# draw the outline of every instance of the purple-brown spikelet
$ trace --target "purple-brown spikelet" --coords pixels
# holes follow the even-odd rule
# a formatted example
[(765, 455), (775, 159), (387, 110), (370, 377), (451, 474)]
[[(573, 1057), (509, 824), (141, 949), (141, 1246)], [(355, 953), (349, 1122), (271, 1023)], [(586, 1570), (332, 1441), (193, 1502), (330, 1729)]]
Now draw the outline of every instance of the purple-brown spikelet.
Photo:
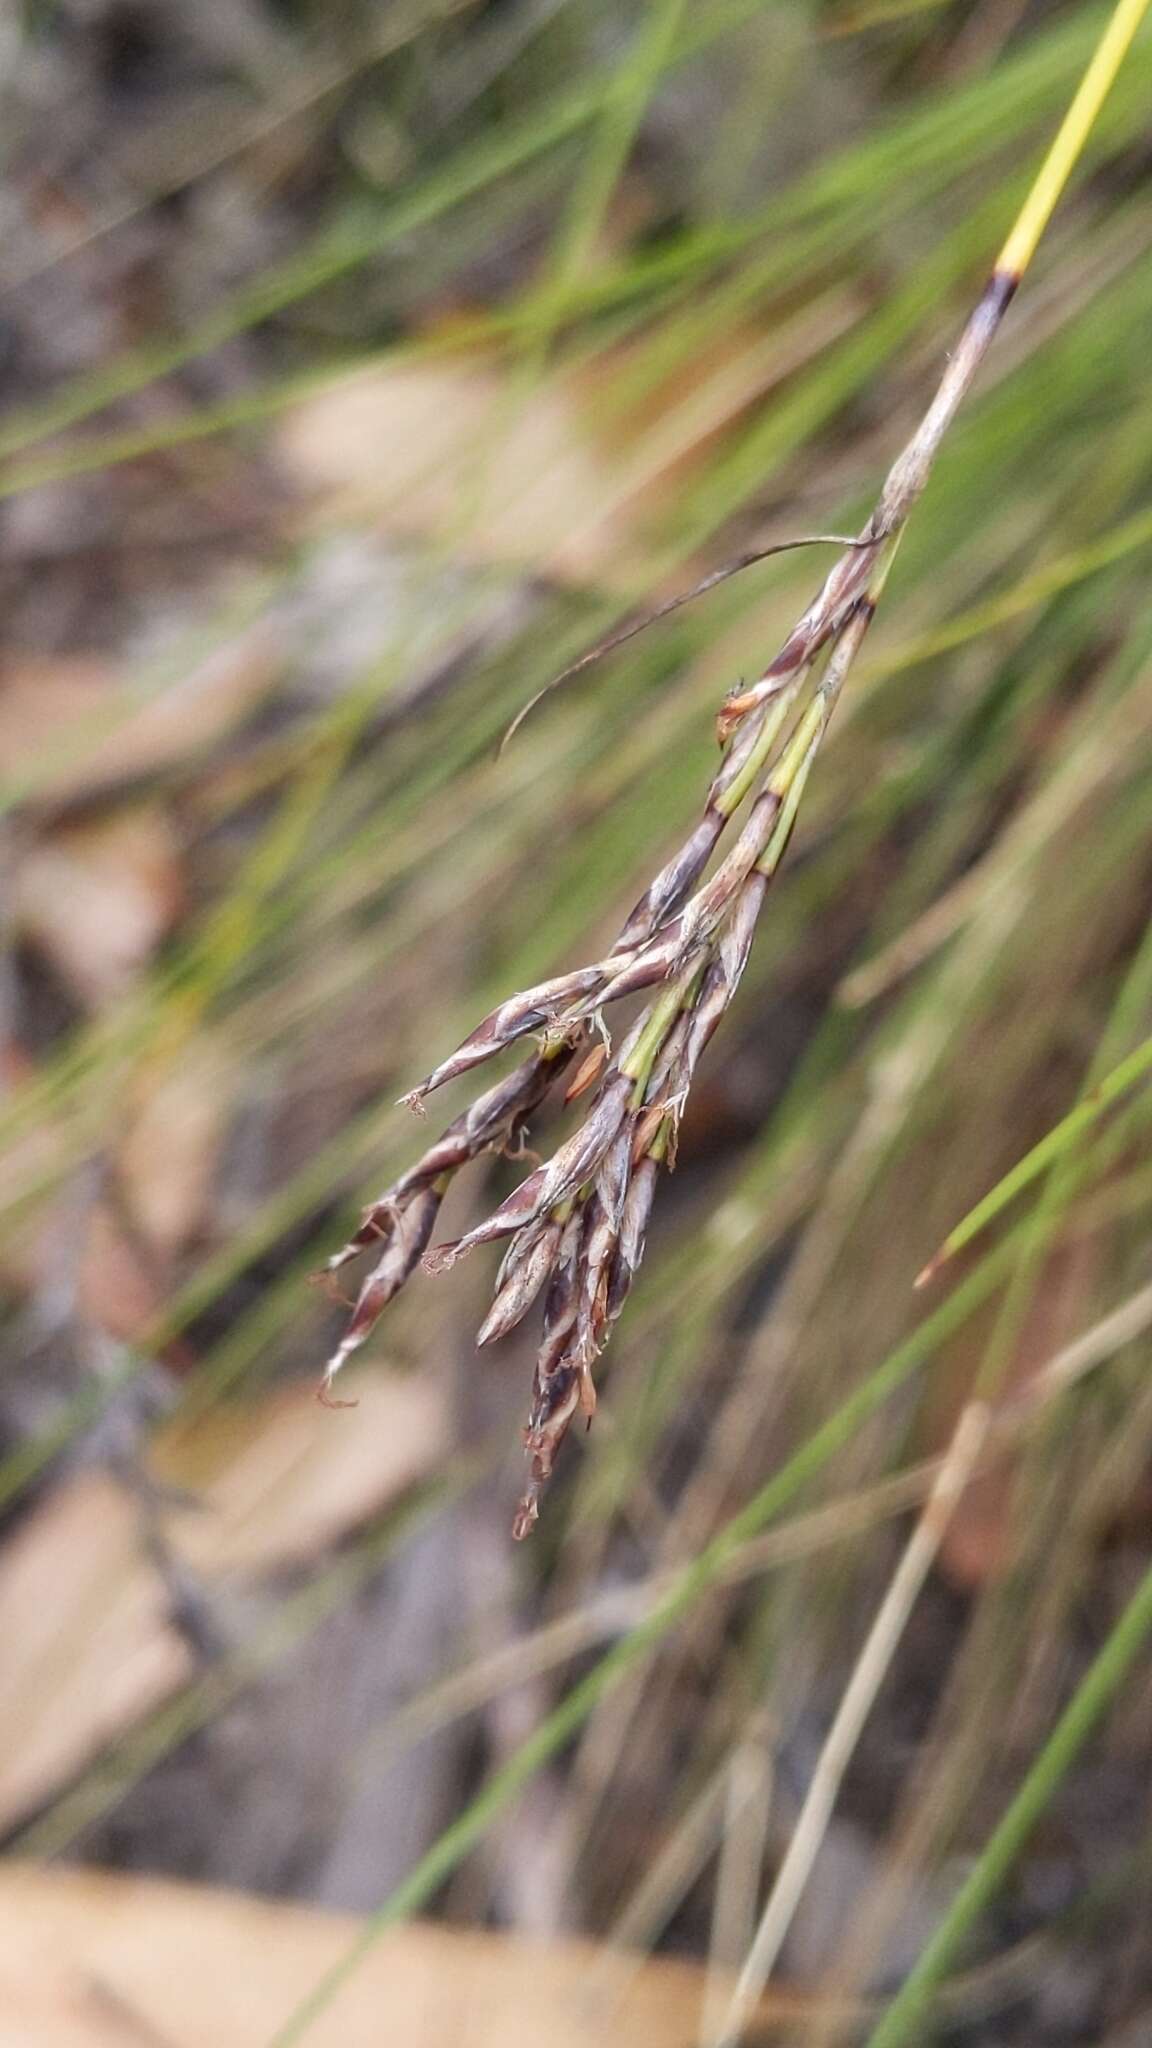
[[(504, 1080), (481, 1095), (365, 1215), (358, 1231), (328, 1262), (327, 1275), (369, 1250), (376, 1258), (324, 1376), (321, 1394), (419, 1264), (440, 1272), (476, 1246), (510, 1238), (478, 1341), (486, 1346), (511, 1331), (543, 1293), (542, 1331), (524, 1440), (531, 1474), (513, 1524), (516, 1538), (530, 1533), (561, 1442), (576, 1415), (595, 1410), (593, 1370), (637, 1277), (660, 1173), (674, 1168), (679, 1123), (699, 1060), (737, 992), (766, 893), (787, 849), (804, 786), (846, 678), (870, 625), (901, 531), (928, 478), (940, 442), (1005, 312), (1016, 280), (997, 270), (963, 333), (919, 428), (892, 466), (869, 521), (841, 551), (806, 611), (758, 679), (727, 696), (716, 722), (722, 757), (696, 825), (650, 883), (601, 959), (536, 984), (502, 1002), (404, 1099), (414, 1105), (531, 1033), (538, 1047)], [(589, 1099), (580, 1126), (481, 1222), (456, 1240), (427, 1249), (443, 1196), (458, 1169), (484, 1152), (511, 1151), (551, 1086), (574, 1066), (566, 1101)], [(621, 999), (646, 993), (647, 1004), (610, 1058), (604, 1013)], [(703, 879), (730, 821), (745, 803), (746, 815), (724, 860)], [(777, 549), (757, 550), (703, 579), (694, 594)], [(566, 674), (641, 629), (633, 622)]]
[(332, 1402), (329, 1390), (334, 1376), (370, 1334), (384, 1308), (395, 1297), (410, 1276), (429, 1242), (447, 1182), (446, 1178), (409, 1195), (394, 1207), (383, 1235), (381, 1255), (359, 1291), (346, 1332), (326, 1366), (319, 1397), (328, 1405), (344, 1405)]
[(481, 1347), (509, 1333), (519, 1322), (536, 1299), (555, 1262), (563, 1226), (557, 1218), (547, 1218), (538, 1230), (528, 1229), (518, 1234), (502, 1264), (491, 1308), (476, 1336), (477, 1347)]
[(654, 879), (627, 919), (617, 941), (617, 951), (628, 952), (640, 945), (665, 922), (676, 905), (684, 901), (705, 869), (723, 831), (726, 819), (710, 804), (694, 832)]

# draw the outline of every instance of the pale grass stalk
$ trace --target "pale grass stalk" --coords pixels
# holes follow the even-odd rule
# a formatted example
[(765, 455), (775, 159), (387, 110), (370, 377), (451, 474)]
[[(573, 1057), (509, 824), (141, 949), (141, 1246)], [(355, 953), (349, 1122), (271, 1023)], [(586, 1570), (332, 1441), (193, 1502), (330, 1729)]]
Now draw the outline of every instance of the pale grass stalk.
[(1004, 1406), (997, 1418), (997, 1434), (1014, 1432), (1025, 1427), (1051, 1401), (1146, 1330), (1152, 1322), (1152, 1282), (1134, 1294), (1063, 1349), (1032, 1377), (1020, 1394)]
[(602, 1941), (587, 1978), (587, 2010), (602, 2024), (608, 2039), (610, 2021), (676, 1910), (707, 1867), (723, 1831), (729, 1760), (725, 1759), (711, 1770), (657, 1851)]
[(712, 2048), (738, 2048), (739, 2039), (765, 1988), (824, 1839), (847, 1768), (953, 1514), (975, 1470), (991, 1426), (992, 1412), (983, 1402), (971, 1402), (962, 1412), (931, 1492), (870, 1629), (822, 1751), (797, 1822), (726, 2013), (712, 2041)]
[(775, 1780), (771, 1731), (765, 1714), (754, 1715), (744, 1735), (734, 1749), (728, 1764), (726, 1802), (718, 1858), (700, 2038), (706, 2042), (720, 2023), (731, 1993), (732, 1973), (754, 1936), (756, 1903), (764, 1862)]
[[(722, 1851), (732, 1818), (748, 1821), (758, 1833), (766, 1823), (764, 1782), (750, 1783), (747, 1773), (733, 1770), (733, 1758), (725, 1755), (697, 1791), (602, 1942), (600, 1955), (592, 1962), (581, 1999), (581, 2016), (612, 2041), (621, 2003), (641, 1971), (654, 1944), (720, 1844)], [(737, 1755), (747, 1761), (753, 1748), (766, 1760), (764, 1716), (756, 1707), (736, 1734)], [(725, 1980), (716, 1971), (704, 1994), (704, 2013), (719, 1993), (731, 1991), (732, 1971)], [(778, 2019), (789, 2000), (773, 1998), (772, 2019)], [(807, 2002), (803, 1994), (796, 1995), (796, 2010), (802, 2012)], [(856, 2019), (859, 2012), (844, 2015)]]

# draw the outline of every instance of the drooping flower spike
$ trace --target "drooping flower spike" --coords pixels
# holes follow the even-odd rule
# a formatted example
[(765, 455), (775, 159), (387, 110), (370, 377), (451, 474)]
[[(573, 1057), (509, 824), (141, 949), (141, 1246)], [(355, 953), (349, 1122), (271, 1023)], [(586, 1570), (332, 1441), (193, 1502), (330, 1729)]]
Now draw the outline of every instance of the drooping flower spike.
[[(595, 1407), (594, 1368), (637, 1276), (660, 1172), (674, 1168), (678, 1127), (699, 1060), (737, 991), (766, 894), (787, 848), (805, 785), (845, 680), (865, 638), (905, 523), (926, 485), (939, 447), (1007, 309), (1108, 85), (1090, 69), (919, 426), (888, 473), (873, 513), (852, 541), (829, 535), (784, 546), (833, 542), (841, 551), (805, 613), (759, 677), (724, 700), (716, 724), (722, 756), (694, 831), (658, 872), (604, 957), (503, 1000), (404, 1100), (422, 1110), (426, 1096), (528, 1036), (537, 1046), (506, 1079), (484, 1092), (365, 1214), (359, 1230), (327, 1264), (328, 1276), (362, 1253), (376, 1256), (322, 1380), (321, 1396), (417, 1266), (442, 1271), (475, 1247), (507, 1239), (491, 1305), (477, 1338), (485, 1346), (508, 1334), (542, 1295), (542, 1330), (525, 1433), (530, 1475), (512, 1527), (517, 1538), (530, 1532), (561, 1441), (578, 1413), (590, 1421)], [(574, 1066), (567, 1099), (588, 1098), (579, 1128), (483, 1221), (455, 1242), (428, 1248), (443, 1197), (458, 1169), (485, 1152), (512, 1152), (550, 1089)], [(663, 614), (780, 547), (753, 551), (705, 577), (693, 590), (624, 627), (563, 674), (571, 675)], [(641, 992), (648, 1002), (613, 1056), (607, 1054), (606, 1010)], [(726, 829), (745, 804), (744, 820), (723, 860), (704, 878)]]

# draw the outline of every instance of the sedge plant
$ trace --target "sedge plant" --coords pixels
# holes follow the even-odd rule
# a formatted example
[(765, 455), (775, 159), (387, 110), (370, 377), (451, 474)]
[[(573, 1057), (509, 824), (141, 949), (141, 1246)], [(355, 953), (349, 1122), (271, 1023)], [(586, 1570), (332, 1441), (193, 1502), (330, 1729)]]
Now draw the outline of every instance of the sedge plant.
[[(476, 1247), (500, 1242), (505, 1248), (478, 1343), (485, 1346), (508, 1334), (542, 1296), (542, 1329), (524, 1438), (530, 1473), (512, 1525), (517, 1539), (530, 1533), (561, 1442), (578, 1414), (591, 1421), (596, 1401), (594, 1370), (637, 1276), (659, 1178), (675, 1166), (678, 1128), (701, 1058), (737, 992), (768, 891), (783, 861), (813, 765), (874, 616), (904, 529), (931, 476), (940, 447), (999, 329), (1150, 1), (1118, 0), (1074, 97), (917, 428), (888, 471), (874, 508), (857, 535), (846, 541), (812, 601), (756, 680), (725, 698), (716, 723), (721, 758), (696, 826), (648, 885), (605, 956), (503, 999), (404, 1099), (421, 1115), (428, 1096), (528, 1038), (534, 1047), (513, 1071), (480, 1094), (402, 1176), (366, 1209), (358, 1231), (326, 1262), (328, 1279), (365, 1254), (372, 1260), (319, 1389), (328, 1404), (335, 1377), (417, 1269), (442, 1272)], [(522, 1152), (535, 1113), (563, 1081), (566, 1101), (589, 1104), (577, 1130), (480, 1223), (458, 1239), (432, 1246), (443, 1197), (460, 1169), (483, 1154)], [(645, 999), (639, 1015), (613, 1047), (605, 1014), (637, 995)], [(708, 868), (729, 833), (732, 841), (711, 873)], [(705, 578), (704, 588), (745, 561)]]

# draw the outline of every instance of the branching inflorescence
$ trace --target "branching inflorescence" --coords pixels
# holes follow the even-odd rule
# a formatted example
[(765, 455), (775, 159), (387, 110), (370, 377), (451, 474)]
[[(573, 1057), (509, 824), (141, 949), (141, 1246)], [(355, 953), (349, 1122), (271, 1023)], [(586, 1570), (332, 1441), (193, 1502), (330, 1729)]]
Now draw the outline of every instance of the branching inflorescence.
[[(638, 1271), (659, 1172), (674, 1167), (678, 1125), (698, 1062), (739, 987), (765, 895), (785, 853), (808, 776), (848, 672), (866, 635), (901, 532), (927, 481), (937, 449), (1012, 297), (1020, 266), (1002, 258), (961, 337), (924, 419), (889, 473), (874, 511), (855, 540), (846, 543), (811, 605), (757, 681), (725, 700), (717, 721), (722, 757), (698, 824), (639, 900), (606, 957), (502, 1001), (405, 1100), (420, 1111), (427, 1095), (528, 1036), (536, 1048), (509, 1076), (479, 1096), (410, 1170), (367, 1210), (355, 1236), (327, 1264), (331, 1275), (365, 1251), (377, 1255), (322, 1382), (321, 1395), (419, 1264), (440, 1272), (477, 1245), (508, 1240), (479, 1344), (507, 1335), (543, 1292), (543, 1329), (524, 1439), (531, 1471), (513, 1526), (517, 1538), (530, 1532), (560, 1443), (577, 1412), (590, 1419), (595, 1405), (593, 1371)], [(567, 1099), (591, 1098), (582, 1126), (479, 1225), (455, 1241), (428, 1249), (442, 1199), (457, 1170), (483, 1153), (512, 1150), (547, 1093), (568, 1073)], [(603, 1016), (615, 1002), (647, 992), (647, 1004), (612, 1055)], [(703, 878), (725, 831), (745, 804), (745, 820), (712, 875)]]

